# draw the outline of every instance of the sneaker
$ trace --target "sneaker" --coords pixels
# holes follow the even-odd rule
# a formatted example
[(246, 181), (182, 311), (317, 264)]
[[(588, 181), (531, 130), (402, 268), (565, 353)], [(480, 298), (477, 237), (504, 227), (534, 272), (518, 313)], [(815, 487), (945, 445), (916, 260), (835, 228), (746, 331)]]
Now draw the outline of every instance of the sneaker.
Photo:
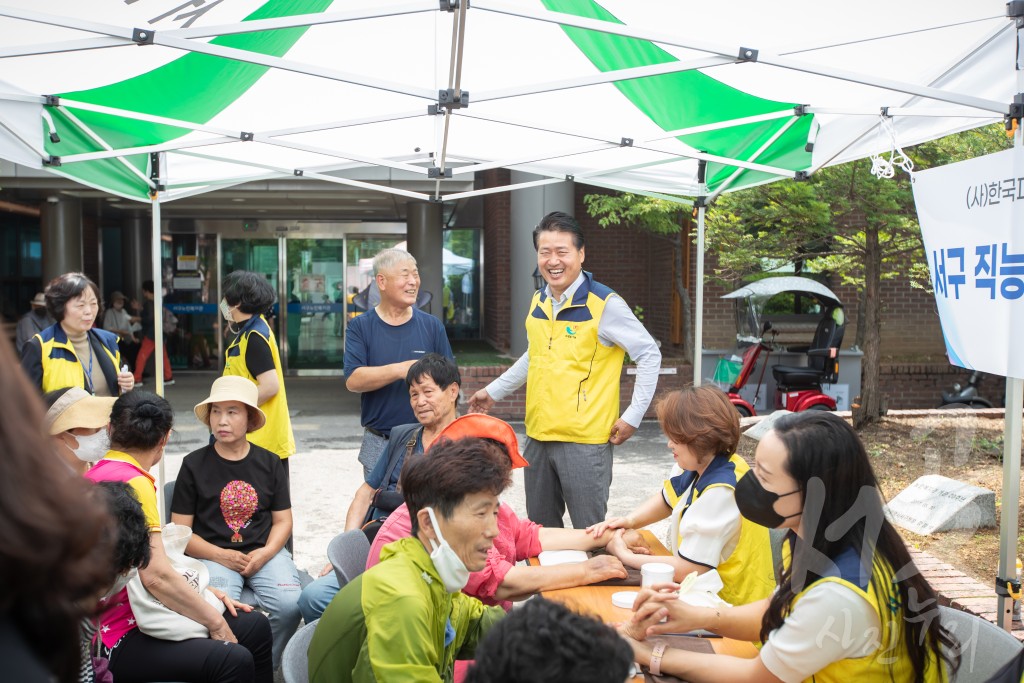
[(175, 384), (175, 380), (171, 379), (164, 381), (164, 386), (168, 386), (173, 385)]

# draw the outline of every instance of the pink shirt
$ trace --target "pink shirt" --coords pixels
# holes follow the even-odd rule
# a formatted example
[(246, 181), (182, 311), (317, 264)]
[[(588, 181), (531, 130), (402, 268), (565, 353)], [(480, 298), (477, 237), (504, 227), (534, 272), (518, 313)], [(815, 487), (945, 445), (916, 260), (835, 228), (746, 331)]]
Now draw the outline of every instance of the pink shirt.
[[(85, 473), (85, 477), (95, 482), (106, 481), (117, 481), (126, 482), (131, 485), (141, 504), (150, 532), (157, 532), (161, 530), (156, 494), (155, 481), (152, 475), (143, 469), (133, 457), (126, 453), (111, 451), (101, 460)], [(111, 648), (127, 633), (137, 627), (128, 599), (126, 587), (115, 595), (100, 601), (101, 611), (99, 636), (106, 648)]]
[[(480, 571), (471, 573), (469, 580), (462, 592), (479, 599), (487, 605), (499, 605), (508, 611), (512, 605), (511, 601), (497, 601), (493, 597), (508, 572), (516, 562), (538, 555), (542, 549), (539, 539), (540, 526), (527, 519), (520, 519), (508, 504), (501, 503), (498, 512), (498, 525), (499, 533), (489, 551), (486, 566)], [(377, 564), (384, 545), (411, 535), (411, 521), (407, 506), (403, 504), (390, 514), (379, 530), (371, 547), (367, 561), (366, 570)]]

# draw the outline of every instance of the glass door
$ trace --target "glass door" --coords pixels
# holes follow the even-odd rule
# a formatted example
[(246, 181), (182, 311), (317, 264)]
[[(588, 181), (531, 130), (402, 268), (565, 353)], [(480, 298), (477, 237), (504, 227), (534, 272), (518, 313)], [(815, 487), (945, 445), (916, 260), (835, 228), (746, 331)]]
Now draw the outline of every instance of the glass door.
[(215, 370), (220, 368), (218, 345), (221, 327), (216, 298), (220, 276), (216, 254), (217, 240), (216, 235), (170, 235), (170, 242), (165, 241), (164, 268), (164, 307), (167, 312), (164, 317), (167, 351), (173, 369)]
[(289, 370), (342, 370), (344, 353), (343, 340), (346, 309), (345, 264), (345, 243), (342, 239), (286, 238), (286, 290), (287, 366)]
[[(279, 254), (280, 240), (276, 238), (250, 239), (233, 239), (223, 238), (221, 244), (222, 278), (235, 270), (247, 270), (262, 274), (267, 278), (275, 292), (280, 292), (280, 271)], [(279, 321), (280, 306), (275, 305), (273, 315), (267, 320), (277, 339), (279, 346), (283, 344)], [(221, 348), (225, 349), (230, 341), (228, 325), (221, 325), (224, 332)], [(220, 282), (217, 282), (217, 298), (215, 303), (219, 303), (220, 291)], [(224, 358), (221, 353), (221, 368)]]

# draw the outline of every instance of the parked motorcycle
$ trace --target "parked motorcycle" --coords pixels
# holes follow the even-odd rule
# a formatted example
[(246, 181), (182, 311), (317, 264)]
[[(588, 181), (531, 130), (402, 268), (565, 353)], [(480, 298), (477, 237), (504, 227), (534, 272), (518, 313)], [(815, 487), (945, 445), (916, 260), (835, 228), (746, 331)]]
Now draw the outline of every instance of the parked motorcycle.
[(947, 409), (967, 407), (973, 409), (993, 408), (993, 402), (979, 395), (979, 386), (983, 375), (978, 371), (972, 371), (969, 376), (966, 385), (962, 385), (958, 382), (954, 383), (951, 391), (941, 391), (942, 401), (939, 407)]

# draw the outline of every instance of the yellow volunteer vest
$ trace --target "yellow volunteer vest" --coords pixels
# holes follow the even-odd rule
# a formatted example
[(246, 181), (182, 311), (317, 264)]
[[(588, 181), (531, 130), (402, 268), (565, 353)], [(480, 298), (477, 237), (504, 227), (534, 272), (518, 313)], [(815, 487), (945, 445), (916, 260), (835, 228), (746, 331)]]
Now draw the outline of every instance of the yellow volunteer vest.
[[(63, 328), (57, 323), (36, 334), (35, 339), (41, 344), (42, 388), (43, 393), (69, 387), (80, 387), (92, 393), (93, 389), (87, 381), (84, 367), (77, 357), (74, 347)], [(93, 375), (103, 372), (112, 393), (116, 398), (118, 388), (116, 375), (120, 367), (120, 357), (117, 341), (117, 336), (104, 330), (93, 329), (88, 332), (90, 343), (94, 349), (98, 346), (101, 350), (102, 356), (94, 357)], [(113, 367), (113, 375), (109, 372)]]
[(246, 351), (250, 335), (255, 334), (266, 340), (271, 351), (280, 388), (276, 395), (260, 406), (267, 418), (264, 427), (247, 435), (249, 441), (278, 455), (283, 459), (295, 453), (295, 445), (288, 407), (283, 374), (276, 339), (265, 319), (261, 316), (254, 316), (248, 320), (237, 338), (227, 348), (223, 376), (242, 376), (256, 383), (256, 379), (251, 373), (245, 363)]
[[(733, 605), (743, 605), (769, 597), (776, 587), (768, 529), (752, 522), (741, 516), (741, 528), (739, 541), (730, 556), (720, 563), (716, 568), (723, 582), (720, 597)], [(722, 456), (716, 457), (699, 478), (691, 471), (687, 471), (665, 482), (664, 489), (667, 502), (674, 509), (682, 496), (688, 492), (689, 500), (684, 503), (682, 515), (687, 514), (688, 507), (710, 488), (723, 487), (735, 490), (736, 484), (749, 470), (749, 465), (739, 456), (735, 454), (727, 458)]]
[(543, 289), (535, 293), (525, 322), (529, 346), (529, 364), (526, 400), (526, 430), (529, 437), (535, 440), (592, 444), (607, 443), (613, 425), (619, 416), (619, 391), (624, 351), (617, 346), (607, 347), (598, 341), (598, 328), (607, 300), (616, 293), (593, 280), (591, 274), (584, 271), (584, 279), (569, 302), (560, 310), (556, 320), (552, 314), (552, 300)]
[[(816, 683), (850, 683), (854, 681), (891, 681), (898, 683), (914, 681), (914, 676), (900, 628), (905, 621), (898, 592), (892, 582), (892, 571), (879, 557), (875, 558), (870, 577), (865, 584), (860, 565), (859, 553), (852, 548), (847, 548), (834, 560), (835, 575), (826, 576), (812, 583), (794, 597), (790, 605), (791, 612), (805, 594), (815, 586), (825, 582), (837, 582), (863, 596), (879, 616), (883, 631), (878, 635), (879, 647), (873, 653), (861, 658), (844, 659), (831, 663), (806, 681)], [(947, 681), (945, 664), (933, 655), (923, 676), (926, 683), (942, 683)], [(790, 554), (785, 552), (784, 559), (788, 563)], [(789, 549), (788, 540), (783, 547)]]

